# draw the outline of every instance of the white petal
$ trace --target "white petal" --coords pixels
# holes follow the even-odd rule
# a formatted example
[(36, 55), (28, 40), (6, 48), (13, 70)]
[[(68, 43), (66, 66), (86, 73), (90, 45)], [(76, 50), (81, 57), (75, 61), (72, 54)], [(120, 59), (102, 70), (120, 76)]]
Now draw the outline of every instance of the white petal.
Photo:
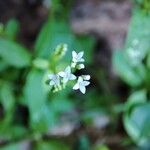
[(83, 57), (84, 53), (83, 51), (78, 53), (78, 58), (81, 59)]
[(84, 62), (84, 59), (82, 58), (81, 57), (80, 62)]
[(66, 76), (65, 75), (65, 72), (59, 72), (58, 75), (62, 77)]
[(65, 73), (70, 74), (71, 73), (71, 69), (70, 66), (66, 67), (65, 72)]
[(51, 79), (53, 78), (54, 74), (48, 74), (48, 78)]
[(58, 79), (54, 81), (56, 85), (59, 85), (60, 84), (60, 80)]
[(71, 60), (75, 63), (77, 63), (78, 62), (76, 58), (74, 58)]
[(80, 76), (78, 79), (78, 83), (83, 82), (83, 78)]
[(58, 85), (60, 84), (60, 80), (59, 75), (55, 75), (55, 78), (53, 80), (57, 86)]
[(51, 86), (55, 84), (55, 82), (54, 81), (50, 81), (49, 85), (51, 85)]
[(78, 54), (74, 51), (72, 51), (72, 56), (74, 59), (77, 55)]
[(79, 88), (82, 93), (85, 94), (86, 90), (85, 86), (80, 85), (80, 87)]
[(63, 78), (63, 82), (66, 83), (68, 82), (68, 78)]
[(85, 68), (84, 64), (80, 64), (76, 67), (80, 70), (81, 69), (83, 69)]
[(72, 74), (70, 74), (69, 80), (75, 80), (76, 78), (76, 76)]
[(83, 79), (86, 80), (90, 80), (91, 76), (90, 78), (90, 75), (82, 75)]
[(88, 81), (83, 81), (82, 84), (85, 86), (87, 86), (91, 83)]
[(75, 90), (79, 89), (79, 85), (80, 84), (76, 83), (73, 88)]

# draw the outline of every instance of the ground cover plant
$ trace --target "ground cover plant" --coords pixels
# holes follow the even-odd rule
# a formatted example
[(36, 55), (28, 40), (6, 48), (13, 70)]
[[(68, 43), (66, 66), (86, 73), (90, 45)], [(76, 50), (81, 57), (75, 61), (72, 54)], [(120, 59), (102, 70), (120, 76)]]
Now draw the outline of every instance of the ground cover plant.
[[(109, 73), (106, 68), (95, 63), (94, 55), (98, 55), (94, 48), (98, 40), (92, 35), (77, 35), (73, 33), (70, 26), (69, 19), (74, 1), (56, 0), (51, 1), (43, 0), (43, 4), (49, 11), (47, 19), (42, 25), (35, 39), (30, 46), (23, 44), (19, 37), (21, 26), (17, 18), (11, 18), (5, 23), (0, 23), (0, 149), (5, 150), (27, 149), (40, 150), (95, 150), (122, 150), (126, 149), (137, 150), (150, 150), (150, 105), (149, 101), (150, 97), (150, 0), (134, 0), (131, 19), (124, 47), (124, 49), (114, 50), (110, 61), (114, 74), (109, 76), (113, 76), (115, 73), (115, 78), (108, 78)], [(125, 95), (119, 93), (118, 87), (118, 82), (124, 86), (127, 91)]]

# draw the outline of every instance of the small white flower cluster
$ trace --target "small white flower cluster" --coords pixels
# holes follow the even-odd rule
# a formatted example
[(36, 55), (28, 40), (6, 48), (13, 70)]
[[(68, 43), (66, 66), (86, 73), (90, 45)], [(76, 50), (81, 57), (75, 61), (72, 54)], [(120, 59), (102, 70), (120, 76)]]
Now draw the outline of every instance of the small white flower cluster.
[(142, 54), (145, 54), (140, 51), (140, 42), (136, 39), (134, 39), (131, 44), (131, 47), (128, 48), (126, 52), (127, 56), (127, 57), (130, 61), (131, 65), (134, 67), (138, 66), (142, 61), (144, 57), (145, 56)]
[(90, 78), (90, 75), (84, 75), (77, 77), (72, 73), (72, 70), (77, 69), (79, 70), (85, 68), (84, 63), (83, 65), (84, 60), (83, 58), (84, 52), (82, 52), (76, 53), (74, 50), (72, 53), (72, 60), (71, 65), (66, 67), (65, 70), (60, 72), (56, 74), (48, 74), (49, 84), (51, 86), (54, 88), (54, 92), (58, 91), (65, 87), (68, 81), (73, 80), (77, 80), (77, 82), (73, 87), (74, 90), (78, 90), (79, 89), (84, 95), (86, 91), (86, 86), (87, 86), (91, 83), (89, 82)]

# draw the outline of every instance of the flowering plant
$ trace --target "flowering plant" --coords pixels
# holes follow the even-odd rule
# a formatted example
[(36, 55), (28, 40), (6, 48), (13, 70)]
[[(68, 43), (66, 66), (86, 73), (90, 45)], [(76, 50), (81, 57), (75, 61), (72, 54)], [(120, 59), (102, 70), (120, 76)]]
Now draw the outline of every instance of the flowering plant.
[[(48, 76), (48, 81), (47, 83), (52, 87), (52, 91), (55, 92), (56, 92), (65, 88), (68, 82), (71, 81), (76, 80), (77, 82), (73, 87), (74, 91), (75, 90), (79, 89), (84, 95), (86, 91), (86, 86), (87, 86), (91, 83), (87, 80), (90, 80), (90, 75), (82, 75), (78, 77), (77, 76), (73, 74), (76, 70), (84, 69), (85, 67), (83, 63), (85, 61), (83, 57), (84, 53), (83, 51), (78, 53), (74, 51), (72, 51), (72, 59), (71, 64), (67, 66), (64, 70), (57, 73), (49, 73)], [(62, 51), (64, 50), (62, 49), (61, 49)]]

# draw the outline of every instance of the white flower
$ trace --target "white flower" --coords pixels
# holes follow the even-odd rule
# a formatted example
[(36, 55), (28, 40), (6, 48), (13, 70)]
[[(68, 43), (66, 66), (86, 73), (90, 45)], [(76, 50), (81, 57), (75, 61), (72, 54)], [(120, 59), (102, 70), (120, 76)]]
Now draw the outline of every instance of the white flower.
[(50, 79), (50, 83), (48, 84), (52, 85), (56, 85), (56, 86), (60, 85), (60, 78), (58, 74), (49, 74), (48, 77)]
[(87, 86), (91, 83), (88, 81), (84, 81), (82, 77), (79, 77), (77, 82), (74, 86), (73, 89), (75, 90), (79, 89), (84, 95), (86, 91), (86, 86)]
[(126, 50), (128, 51), (127, 52), (128, 56), (134, 59), (139, 58), (141, 53), (139, 53), (141, 52), (136, 49), (130, 48)]
[(138, 39), (134, 39), (132, 42), (133, 47), (134, 46), (137, 46), (139, 43)]
[(69, 66), (67, 67), (66, 68), (64, 72), (60, 72), (58, 73), (60, 77), (61, 76), (63, 79), (63, 83), (66, 83), (70, 80), (75, 80), (76, 78), (76, 76), (75, 75), (71, 73), (71, 67)]
[(91, 76), (90, 78), (90, 75), (82, 75), (82, 78), (85, 80), (90, 80)]
[(78, 68), (80, 70), (85, 68), (84, 64), (80, 64), (77, 66), (77, 70)]
[(128, 48), (127, 51), (127, 57), (131, 62), (130, 61), (131, 65), (136, 66), (138, 66), (140, 64), (144, 57), (144, 55), (142, 55), (142, 53), (137, 49), (132, 48)]
[(74, 63), (83, 62), (84, 62), (84, 59), (82, 58), (84, 54), (84, 52), (83, 51), (78, 53), (77, 53), (74, 51), (72, 51), (72, 60)]

